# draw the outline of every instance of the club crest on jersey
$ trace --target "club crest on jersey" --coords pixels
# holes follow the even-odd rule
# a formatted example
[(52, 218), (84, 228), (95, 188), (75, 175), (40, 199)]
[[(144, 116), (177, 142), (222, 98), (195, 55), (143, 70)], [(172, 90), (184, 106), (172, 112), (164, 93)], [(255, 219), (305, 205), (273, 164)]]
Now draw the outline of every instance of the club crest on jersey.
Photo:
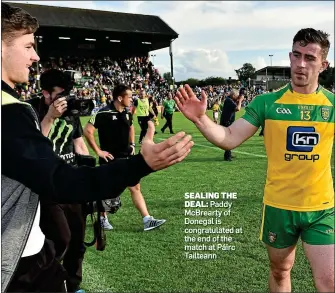
[(321, 107), (321, 115), (322, 119), (326, 121), (329, 120), (330, 114), (330, 110), (329, 108)]
[(268, 238), (268, 239), (270, 243), (274, 243), (275, 242), (277, 237), (276, 233), (270, 232), (269, 231)]

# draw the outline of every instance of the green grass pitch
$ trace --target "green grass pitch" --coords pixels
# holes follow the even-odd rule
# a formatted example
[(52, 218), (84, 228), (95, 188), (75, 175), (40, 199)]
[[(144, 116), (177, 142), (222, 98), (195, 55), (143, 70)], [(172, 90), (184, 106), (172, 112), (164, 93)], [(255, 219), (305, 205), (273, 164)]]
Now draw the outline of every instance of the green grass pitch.
[[(173, 120), (175, 132), (183, 130), (192, 135), (195, 144), (189, 156), (181, 163), (162, 171), (149, 175), (141, 181), (141, 186), (150, 214), (158, 218), (164, 218), (168, 221), (158, 229), (147, 232), (143, 231), (142, 219), (132, 203), (128, 189), (122, 196), (122, 207), (115, 215), (108, 216), (115, 229), (107, 232), (107, 246), (104, 252), (97, 252), (94, 247), (88, 248), (84, 259), (82, 288), (90, 292), (104, 291), (115, 292), (267, 292), (268, 264), (266, 249), (258, 239), (260, 227), (263, 189), (265, 181), (267, 162), (262, 138), (257, 134), (232, 152), (237, 157), (231, 162), (223, 162), (223, 151), (217, 148), (204, 139), (194, 125), (183, 117), (181, 113), (175, 113)], [(243, 234), (236, 234), (231, 245), (236, 245), (236, 251), (216, 251), (218, 259), (208, 260), (190, 260), (185, 258), (184, 228), (191, 228), (184, 223), (185, 216), (184, 197), (185, 192), (237, 192), (237, 199), (233, 201), (232, 212), (229, 217), (221, 217), (223, 227), (243, 227)], [(296, 260), (292, 273), (292, 292), (315, 292), (310, 269), (299, 241)], [(155, 137), (156, 142), (169, 137), (168, 129), (164, 135), (159, 131), (165, 120), (160, 120), (160, 125), (156, 128), (158, 133)], [(86, 239), (91, 241), (92, 233), (89, 217)], [(135, 116), (134, 122), (137, 136), (139, 133), (139, 127)], [(85, 126), (90, 117), (82, 117), (82, 125)], [(112, 177), (109, 184), (113, 184)], [(244, 113), (240, 111), (238, 116)]]

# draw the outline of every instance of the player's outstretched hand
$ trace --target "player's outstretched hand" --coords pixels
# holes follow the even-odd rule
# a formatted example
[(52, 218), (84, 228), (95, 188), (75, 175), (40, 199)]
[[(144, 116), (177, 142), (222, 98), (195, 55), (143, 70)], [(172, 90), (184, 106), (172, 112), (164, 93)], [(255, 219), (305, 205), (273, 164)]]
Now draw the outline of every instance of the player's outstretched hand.
[(207, 97), (204, 91), (202, 91), (201, 96), (202, 96), (201, 100), (198, 99), (192, 90), (189, 85), (185, 85), (185, 87), (183, 88), (179, 88), (174, 99), (179, 109), (184, 115), (184, 116), (190, 120), (195, 123), (199, 121), (202, 117), (202, 116), (206, 115), (207, 103)]
[(163, 169), (182, 161), (190, 152), (191, 148), (194, 144), (191, 140), (191, 136), (184, 133), (186, 132), (180, 132), (166, 140), (160, 143), (155, 144), (153, 140), (155, 129), (154, 124), (149, 120), (147, 133), (142, 142), (141, 151), (140, 151), (144, 159), (149, 166), (155, 171)]

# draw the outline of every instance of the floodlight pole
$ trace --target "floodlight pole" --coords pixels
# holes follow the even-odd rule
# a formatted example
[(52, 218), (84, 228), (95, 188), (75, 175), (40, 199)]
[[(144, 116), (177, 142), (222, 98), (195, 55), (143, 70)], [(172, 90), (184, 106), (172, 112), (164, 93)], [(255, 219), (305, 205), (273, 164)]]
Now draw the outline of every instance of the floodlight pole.
[(266, 90), (268, 90), (268, 75), (267, 66), (266, 69)]
[(173, 66), (173, 59), (172, 44), (173, 40), (170, 41), (169, 52), (170, 57), (171, 73), (171, 77), (173, 85), (173, 90), (174, 88), (174, 81)]

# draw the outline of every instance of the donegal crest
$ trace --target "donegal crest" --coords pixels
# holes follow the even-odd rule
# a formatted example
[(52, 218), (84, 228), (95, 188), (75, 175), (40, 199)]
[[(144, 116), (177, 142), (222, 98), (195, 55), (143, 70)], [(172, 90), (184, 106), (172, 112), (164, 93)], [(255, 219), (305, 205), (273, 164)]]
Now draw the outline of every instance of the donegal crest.
[(330, 110), (329, 108), (321, 107), (321, 115), (322, 119), (326, 121), (329, 120), (330, 116)]

